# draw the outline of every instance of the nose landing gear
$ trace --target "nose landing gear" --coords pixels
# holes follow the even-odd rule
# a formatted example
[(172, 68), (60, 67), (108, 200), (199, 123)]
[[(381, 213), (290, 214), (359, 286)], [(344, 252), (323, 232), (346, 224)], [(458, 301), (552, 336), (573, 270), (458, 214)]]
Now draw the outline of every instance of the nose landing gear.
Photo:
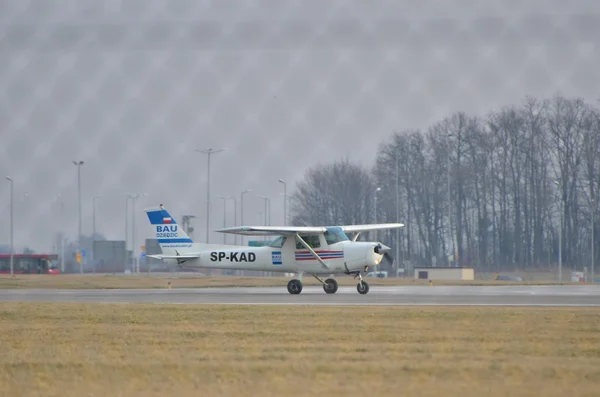
[[(350, 275), (354, 275), (354, 279), (359, 278), (359, 282), (357, 285), (357, 290), (359, 294), (367, 294), (369, 291), (369, 286), (367, 282), (363, 280), (362, 276), (360, 271), (349, 271), (349, 270), (345, 264), (346, 270), (345, 274)], [(363, 267), (365, 274), (368, 270), (368, 266)]]

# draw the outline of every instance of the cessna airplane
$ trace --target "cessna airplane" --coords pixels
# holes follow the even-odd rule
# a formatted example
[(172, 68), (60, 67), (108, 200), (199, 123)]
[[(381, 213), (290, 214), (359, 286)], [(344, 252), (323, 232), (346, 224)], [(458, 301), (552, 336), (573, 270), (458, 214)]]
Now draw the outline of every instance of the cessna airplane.
[[(319, 275), (342, 273), (358, 277), (357, 291), (361, 294), (367, 294), (369, 290), (368, 283), (362, 279), (361, 271), (367, 272), (370, 267), (378, 265), (390, 248), (378, 242), (368, 242), (356, 241), (360, 233), (364, 232), (404, 227), (402, 223), (316, 227), (245, 226), (220, 229), (216, 232), (254, 236), (279, 236), (268, 245), (257, 247), (230, 245), (195, 243), (179, 226), (162, 204), (158, 207), (145, 210), (151, 224), (155, 229), (157, 239), (163, 253), (147, 256), (163, 260), (169, 264), (181, 267), (296, 273), (299, 277), (289, 281), (287, 288), (290, 294), (299, 294), (302, 290), (302, 273), (308, 273), (321, 282), (326, 293), (333, 294), (338, 291), (338, 283), (334, 278), (322, 279)], [(350, 239), (347, 233), (352, 234)]]

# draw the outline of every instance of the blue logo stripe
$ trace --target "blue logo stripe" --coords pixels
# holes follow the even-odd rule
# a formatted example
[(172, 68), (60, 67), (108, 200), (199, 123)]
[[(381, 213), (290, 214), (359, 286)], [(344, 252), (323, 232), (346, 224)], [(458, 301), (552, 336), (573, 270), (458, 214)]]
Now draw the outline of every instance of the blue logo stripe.
[(167, 238), (159, 239), (161, 238), (157, 239), (157, 240), (159, 244), (181, 243), (193, 243), (192, 239), (188, 238), (173, 238), (175, 239)]

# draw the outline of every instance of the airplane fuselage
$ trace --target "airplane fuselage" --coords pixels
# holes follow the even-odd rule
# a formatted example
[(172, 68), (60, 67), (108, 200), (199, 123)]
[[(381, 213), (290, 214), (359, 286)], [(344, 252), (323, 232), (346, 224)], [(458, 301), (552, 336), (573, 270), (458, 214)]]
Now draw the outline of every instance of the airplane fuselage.
[(268, 246), (256, 247), (234, 246), (229, 250), (222, 246), (218, 248), (207, 250), (198, 244), (199, 257), (183, 261), (174, 259), (164, 259), (168, 264), (189, 268), (197, 268), (278, 272), (326, 274), (361, 270), (366, 266), (375, 266), (381, 261), (381, 255), (376, 254), (373, 250), (376, 244), (372, 243), (344, 241), (329, 245), (325, 248), (315, 248), (314, 251), (323, 262), (319, 261), (308, 249), (298, 249), (294, 244), (286, 244), (280, 248)]

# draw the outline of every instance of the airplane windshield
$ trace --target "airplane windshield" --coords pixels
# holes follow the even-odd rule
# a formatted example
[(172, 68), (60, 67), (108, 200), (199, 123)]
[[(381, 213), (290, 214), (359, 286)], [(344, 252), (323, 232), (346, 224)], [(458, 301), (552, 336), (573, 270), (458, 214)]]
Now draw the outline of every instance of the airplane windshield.
[(282, 248), (286, 240), (286, 238), (285, 236), (281, 236), (279, 237), (269, 244), (270, 247), (278, 248)]
[(332, 244), (337, 243), (343, 241), (348, 241), (349, 239), (342, 229), (338, 227), (329, 227), (331, 228), (327, 228), (326, 232), (324, 234), (327, 244)]

